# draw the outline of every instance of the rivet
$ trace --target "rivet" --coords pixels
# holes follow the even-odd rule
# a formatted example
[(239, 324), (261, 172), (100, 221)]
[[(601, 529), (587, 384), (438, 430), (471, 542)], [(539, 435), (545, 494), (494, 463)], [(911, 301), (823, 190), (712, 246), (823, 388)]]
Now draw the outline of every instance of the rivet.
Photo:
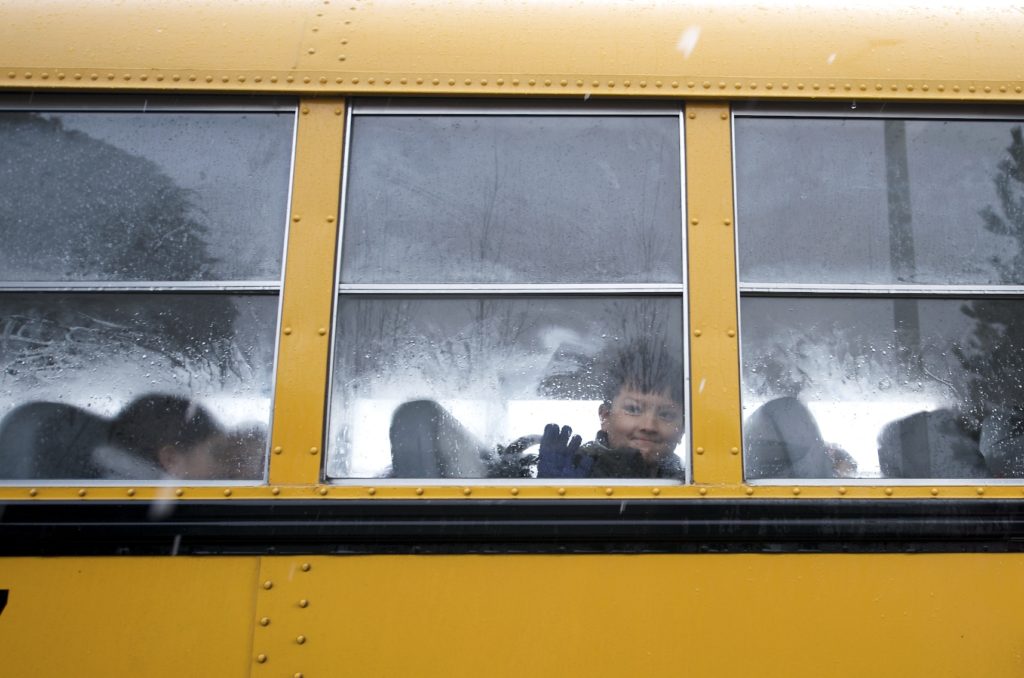
[(802, 90), (804, 89), (804, 84), (802, 83), (798, 83), (797, 85), (797, 89)]
[(320, 487), (318, 490), (318, 494), (321, 496), (326, 496), (328, 493), (328, 488), (324, 487)]
[(742, 89), (742, 83), (737, 82), (735, 83), (734, 84), (734, 88), (738, 90), (741, 89)]
[(974, 92), (976, 91), (976, 87), (972, 85), (968, 87), (968, 91), (973, 93)]
[(645, 81), (640, 81), (639, 86), (642, 88), (646, 88), (647, 86), (647, 82)]
[(316, 51), (315, 48), (309, 48), (307, 51), (308, 54), (315, 54)]
[(273, 449), (273, 453), (276, 455), (280, 455), (283, 451), (283, 448), (280, 446), (275, 446)]
[(657, 495), (655, 496), (660, 495), (661, 491), (660, 488), (654, 487), (656, 488), (652, 488), (652, 494)]
[[(334, 115), (338, 116), (342, 115), (342, 108), (338, 107), (334, 110)], [(328, 221), (331, 222), (333, 221), (333, 217), (328, 217)]]
[(606, 487), (604, 491), (607, 496), (611, 496), (613, 493), (613, 488), (609, 487)]
[(932, 496), (937, 496), (939, 493), (939, 489), (937, 488), (931, 488), (930, 492)]
[[(57, 78), (61, 80), (64, 80), (66, 76), (65, 75), (64, 73), (57, 73)], [(146, 80), (146, 76), (144, 75), (140, 77), (142, 80)], [(1005, 91), (1005, 88), (1002, 88), (1002, 91)]]
[[(263, 79), (262, 76), (256, 76), (253, 78), (255, 83), (261, 83)], [(158, 80), (161, 79), (158, 75)]]
[(488, 85), (488, 81), (486, 78), (480, 80), (480, 85), (482, 86), (486, 86)]
[(888, 487), (884, 489), (884, 493), (888, 496), (892, 496), (893, 492), (893, 488)]
[(136, 492), (137, 491), (133, 488), (129, 488), (126, 492), (126, 494), (130, 497), (135, 496)]
[(271, 75), (270, 80), (273, 83), (277, 83), (278, 81), (278, 77), (276, 76), (272, 76)]
[(213, 81), (213, 77), (208, 75), (204, 77), (205, 82), (210, 83)]
[(286, 335), (291, 335), (293, 331), (291, 327), (285, 327), (282, 332)]
[[(41, 79), (45, 80), (49, 78), (49, 73), (44, 72), (40, 74)], [(131, 76), (130, 75), (126, 75), (124, 79), (129, 80)]]
[(754, 488), (752, 487), (746, 487), (745, 489), (745, 493), (749, 496), (753, 494), (754, 492)]
[[(722, 223), (726, 226), (731, 226), (731, 219), (724, 219)], [(725, 115), (724, 113), (723, 116)]]
[(298, 604), (300, 608), (307, 608), (309, 605), (309, 601), (306, 599), (302, 599), (298, 601)]
[(560, 84), (562, 87), (566, 87), (568, 85), (568, 81), (564, 79), (563, 78), (560, 82)]
[(615, 86), (615, 81), (608, 81), (607, 86), (610, 88), (614, 88)]
[(418, 496), (422, 496), (425, 490), (421, 487), (417, 487), (415, 490), (415, 494)]
[(455, 84), (455, 80), (450, 78), (448, 82), (449, 86), (454, 86)]
[(991, 87), (990, 86), (986, 86), (983, 88), (986, 93), (987, 93), (991, 91)]
[(309, 451), (309, 452), (311, 455), (315, 455), (319, 452), (318, 447), (311, 447)]
[(914, 85), (910, 84), (909, 83), (906, 87), (907, 91), (913, 91), (914, 89)]
[(264, 582), (263, 587), (265, 590), (269, 590), (273, 588), (273, 582), (270, 580), (268, 580)]
[(500, 86), (501, 86), (504, 84), (504, 80), (503, 78), (499, 78), (496, 80), (496, 84)]
[[(73, 77), (76, 80), (81, 80), (82, 78), (82, 74), (80, 73), (75, 73)], [(162, 81), (163, 77), (164, 76), (158, 76), (158, 78), (157, 79)]]
[(318, 329), (318, 334), (321, 336), (325, 336), (327, 332), (326, 328), (321, 327), (321, 328)]
[(31, 488), (28, 492), (29, 496), (36, 497), (39, 491), (35, 488)]
[(563, 487), (558, 487), (557, 492), (560, 496), (564, 496), (567, 490)]
[(859, 85), (859, 89), (862, 91), (866, 91), (867, 87), (867, 85), (862, 83)]
[[(113, 80), (116, 76), (112, 73), (108, 73), (106, 77), (107, 77), (108, 80)], [(31, 74), (26, 74), (26, 78), (31, 78)]]
[(8, 72), (7, 76), (9, 79), (13, 79), (16, 78), (16, 73), (14, 72)]
[(175, 490), (175, 494), (178, 498), (184, 495), (184, 490), (180, 488), (179, 488)]
[(985, 489), (981, 487), (977, 487), (979, 488), (976, 488), (976, 492), (979, 496), (984, 494), (985, 493)]
[(223, 492), (223, 493), (225, 497), (229, 497), (232, 496), (232, 490), (230, 489), (225, 489)]
[(660, 88), (664, 85), (663, 84), (660, 80), (655, 82), (655, 86), (658, 88)]
[(293, 678), (303, 678), (303, 674), (300, 672), (293, 674)]
[(367, 489), (367, 493), (372, 496), (376, 494), (376, 488), (372, 487), (371, 487)]
[(721, 89), (725, 89), (726, 85), (726, 83), (724, 82), (719, 82), (718, 84), (718, 88)]
[(304, 635), (300, 635), (296, 637), (296, 640), (297, 644), (303, 644), (306, 642), (306, 638)]
[(730, 337), (734, 337), (737, 335), (736, 334), (735, 330), (730, 329), (725, 333)]
[(265, 627), (269, 625), (271, 620), (267, 617), (262, 617), (259, 621), (260, 625)]
[(730, 449), (730, 453), (734, 455), (740, 454), (739, 453), (739, 448), (737, 447), (731, 447)]
[(930, 87), (926, 84), (921, 86), (922, 91), (929, 91)]
[(225, 83), (229, 82), (230, 79), (229, 76), (222, 76), (221, 79), (222, 82)]
[(844, 87), (844, 90), (849, 91), (853, 88), (852, 87), (849, 83), (845, 83), (843, 87)]
[(674, 88), (678, 88), (679, 86), (679, 85), (678, 81), (673, 81), (670, 85)]
[(694, 332), (694, 336), (698, 337), (702, 336), (702, 330), (698, 329), (695, 329)]
[(705, 89), (709, 89), (711, 85), (710, 86), (710, 82), (705, 81), (702, 83), (702, 87)]
[(1021, 93), (1022, 91), (1022, 87), (1020, 86), (1016, 86), (1013, 90), (1017, 93)]
[(848, 490), (844, 487), (839, 487), (838, 489), (837, 487), (837, 492), (841, 495), (845, 495), (847, 491)]
[(720, 118), (723, 120), (729, 119), (728, 118), (728, 114), (723, 112), (723, 113), (720, 114)]
[(953, 91), (955, 92), (959, 92), (960, 90), (960, 86), (958, 85), (954, 85), (953, 87)]
[[(295, 215), (292, 217), (292, 221), (297, 223), (301, 221), (301, 216), (299, 215)], [(309, 113), (309, 109), (304, 107), (302, 110), (302, 114), (304, 114), (304, 115)]]
[(320, 77), (318, 81), (319, 81), (319, 83), (323, 85), (327, 83), (328, 81), (329, 80), (325, 77)]
[(1007, 90), (1006, 86), (1000, 86), (999, 89), (1000, 92), (1006, 92)]
[(799, 495), (801, 492), (801, 488), (797, 487), (793, 487), (795, 488), (792, 488), (792, 493), (795, 495)]
[[(356, 78), (352, 78), (352, 82), (353, 84), (357, 84), (361, 81), (360, 80), (357, 76)], [(437, 81), (435, 81), (435, 84), (437, 84)]]
[[(90, 75), (90, 79), (94, 81), (98, 79), (98, 74), (94, 73)], [(176, 81), (179, 79), (178, 76), (174, 76)]]
[(468, 86), (472, 84), (472, 80), (467, 78), (464, 82), (465, 85)]
[(545, 87), (546, 86), (550, 86), (551, 84), (551, 80), (546, 79), (544, 82)]
[(400, 84), (402, 85), (406, 85), (408, 81), (407, 78), (401, 78), (400, 80)]
[(256, 658), (256, 661), (261, 664), (266, 662), (268, 658), (267, 659), (267, 655), (263, 654), (259, 654)]
[(774, 86), (773, 83), (769, 82), (767, 84), (766, 82), (765, 88), (769, 90), (772, 90)]
[(828, 85), (828, 89), (831, 90), (835, 90), (836, 87), (835, 84), (831, 83)]
[(466, 496), (470, 496), (472, 492), (472, 489), (468, 487), (464, 487), (462, 491), (463, 495)]
[(308, 84), (311, 80), (309, 76), (303, 78), (303, 82)]
[(86, 496), (87, 492), (84, 488), (78, 490), (77, 494), (80, 498)]
[(514, 487), (510, 489), (510, 493), (514, 496), (517, 496), (519, 493), (519, 488), (515, 487)]
[(781, 84), (781, 88), (784, 90), (788, 90), (789, 86), (789, 84), (784, 82), (784, 83)]
[(696, 454), (700, 455), (704, 454), (705, 450), (703, 447), (697, 447), (695, 450)]
[(898, 85), (894, 84), (890, 85), (890, 90), (894, 92), (899, 90), (897, 89), (899, 89)]
[(702, 496), (706, 496), (707, 492), (707, 488), (703, 488), (703, 487), (699, 489), (699, 494)]
[(271, 489), (271, 493), (276, 496), (280, 494), (280, 488), (278, 487), (274, 487)]
[[(691, 218), (691, 224), (695, 226), (699, 224), (699, 219), (695, 218)], [(691, 113), (691, 117), (695, 117), (695, 114)]]
[(812, 87), (815, 91), (820, 90), (820, 84), (816, 83), (815, 82), (812, 86)]
[(593, 81), (592, 82), (592, 86), (595, 87), (599, 87), (600, 85), (599, 81), (595, 80)]

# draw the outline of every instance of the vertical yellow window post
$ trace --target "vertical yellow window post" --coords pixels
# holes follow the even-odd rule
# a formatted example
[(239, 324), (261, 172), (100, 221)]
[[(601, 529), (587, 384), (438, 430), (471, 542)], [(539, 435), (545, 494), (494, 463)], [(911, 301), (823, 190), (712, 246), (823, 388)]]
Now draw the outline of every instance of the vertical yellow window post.
[(274, 415), (270, 462), (270, 483), (275, 484), (314, 484), (318, 481), (322, 462), (331, 315), (335, 292), (333, 285), (337, 244), (345, 103), (343, 98), (306, 98), (301, 101), (298, 121), (290, 223), (281, 316), (279, 362), (274, 401)]
[(741, 446), (738, 348), (739, 344), (733, 193), (730, 105), (722, 102), (691, 103), (686, 106), (686, 150), (688, 256), (692, 402), (693, 479), (696, 484), (739, 485), (743, 477)]

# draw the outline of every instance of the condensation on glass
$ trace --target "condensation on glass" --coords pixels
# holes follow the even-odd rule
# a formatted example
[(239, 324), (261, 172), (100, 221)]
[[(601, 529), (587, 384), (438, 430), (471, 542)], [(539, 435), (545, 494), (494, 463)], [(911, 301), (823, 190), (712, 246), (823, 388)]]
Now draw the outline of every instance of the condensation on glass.
[(1024, 477), (1024, 302), (1020, 297), (1024, 278), (1024, 153), (1020, 122), (960, 111), (949, 119), (856, 115), (816, 117), (737, 114), (735, 118), (737, 215), (739, 234), (745, 470), (748, 478), (921, 478), (955, 479)]
[(292, 109), (278, 106), (233, 111), (230, 99), (215, 106), (191, 106), (188, 99), (152, 99), (152, 111), (118, 110), (118, 99), (106, 99), (93, 111), (85, 98), (59, 110), (0, 110), (0, 230), (5, 244), (0, 257), (0, 480), (253, 481), (264, 477), (294, 121)]
[[(656, 115), (573, 106), (537, 113), (500, 107), (396, 112), (363, 112), (353, 108), (347, 177), (326, 467), (328, 478), (522, 479), (527, 478), (632, 478), (682, 480), (685, 475), (685, 438), (680, 110), (666, 108)], [(558, 285), (573, 284), (571, 297)]]

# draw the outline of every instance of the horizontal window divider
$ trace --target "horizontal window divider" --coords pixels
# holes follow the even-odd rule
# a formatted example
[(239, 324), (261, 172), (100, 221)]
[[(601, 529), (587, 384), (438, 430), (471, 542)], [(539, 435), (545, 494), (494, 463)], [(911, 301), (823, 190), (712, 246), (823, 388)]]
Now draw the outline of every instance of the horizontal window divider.
[(0, 95), (0, 112), (22, 111), (45, 112), (110, 112), (143, 113), (151, 112), (212, 113), (294, 113), (297, 109), (297, 99), (290, 97), (261, 97), (257, 99), (241, 96), (192, 96), (128, 94), (108, 95), (64, 94), (31, 93), (8, 93)]
[(460, 295), (513, 295), (600, 294), (644, 294), (661, 295), (682, 294), (685, 290), (685, 286), (679, 283), (665, 284), (656, 283), (650, 284), (356, 284), (344, 283), (338, 286), (339, 293), (348, 294), (421, 295), (447, 294)]
[(910, 104), (900, 105), (869, 103), (851, 101), (847, 103), (803, 105), (751, 104), (735, 103), (733, 109), (734, 118), (751, 117), (817, 118), (898, 119), (904, 120), (1015, 121), (1024, 119), (1024, 108), (1007, 106), (933, 105), (918, 106)]
[(905, 478), (863, 477), (861, 478), (779, 478), (747, 479), (743, 481), (745, 485), (760, 487), (908, 487), (935, 487), (939, 488), (958, 487), (992, 487), (1021, 486), (1024, 482), (1024, 478)]
[(365, 115), (436, 115), (457, 116), (461, 115), (500, 116), (673, 116), (681, 114), (682, 108), (679, 102), (653, 102), (647, 101), (640, 103), (603, 101), (598, 100), (588, 101), (520, 101), (499, 99), (487, 104), (468, 103), (463, 100), (419, 99), (397, 101), (393, 100), (356, 100), (352, 107), (352, 116)]
[(898, 284), (891, 285), (879, 284), (834, 284), (830, 285), (787, 283), (740, 283), (739, 288), (740, 294), (746, 296), (769, 296), (778, 295), (818, 297), (823, 296), (874, 297), (919, 297), (924, 296), (946, 298), (985, 297), (1024, 297), (1024, 285), (932, 285)]
[(172, 282), (168, 281), (140, 282), (93, 282), (46, 282), (0, 283), (0, 293), (35, 292), (75, 292), (110, 293), (184, 292), (218, 293), (223, 292), (262, 292), (275, 293), (280, 292), (281, 287), (280, 283), (269, 283), (261, 281), (239, 281), (223, 282), (193, 281)]
[(640, 478), (468, 478), (457, 479), (421, 478), (342, 478), (328, 478), (327, 482), (333, 486), (348, 487), (468, 487), (481, 489), (489, 487), (517, 487), (522, 488), (545, 487), (600, 487), (665, 487), (686, 486), (681, 481), (674, 479)]

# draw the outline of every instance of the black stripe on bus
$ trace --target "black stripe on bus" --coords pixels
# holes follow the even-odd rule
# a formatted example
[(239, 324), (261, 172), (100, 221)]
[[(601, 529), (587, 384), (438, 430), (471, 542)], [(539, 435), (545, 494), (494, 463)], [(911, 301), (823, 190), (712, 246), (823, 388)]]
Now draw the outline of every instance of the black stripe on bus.
[(1014, 552), (1024, 550), (1024, 501), (994, 500), (684, 500), (659, 499), (610, 501), (580, 500), (408, 500), (332, 501), (328, 500), (111, 502), (105, 501), (22, 501), (0, 503), (0, 555), (351, 554), (404, 553), (747, 553)]
[(48, 501), (0, 503), (0, 555), (94, 555), (410, 553), (766, 553), (1011, 552), (1024, 550), (1024, 502), (997, 500), (850, 501), (783, 500), (664, 500), (610, 501), (453, 501), (449, 500), (379, 501), (170, 501), (162, 502)]

